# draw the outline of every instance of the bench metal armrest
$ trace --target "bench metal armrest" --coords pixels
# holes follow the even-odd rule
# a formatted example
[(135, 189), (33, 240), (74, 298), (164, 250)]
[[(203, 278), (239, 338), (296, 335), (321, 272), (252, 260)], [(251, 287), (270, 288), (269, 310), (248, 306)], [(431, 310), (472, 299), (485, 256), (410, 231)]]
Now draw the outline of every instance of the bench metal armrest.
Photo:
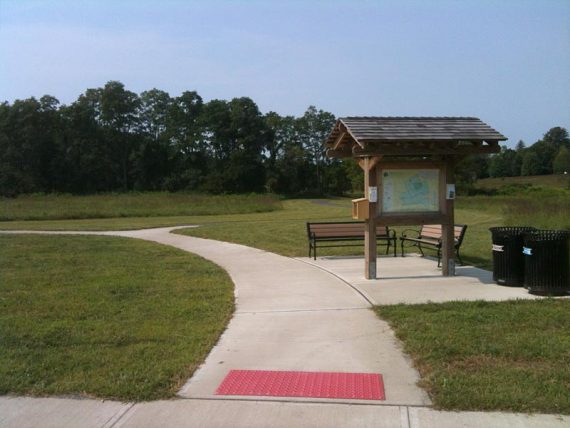
[(407, 233), (409, 232), (413, 232), (417, 235), (416, 238), (419, 237), (421, 232), (419, 230), (411, 229), (404, 229), (406, 230), (402, 231), (401, 238), (406, 238), (408, 237)]

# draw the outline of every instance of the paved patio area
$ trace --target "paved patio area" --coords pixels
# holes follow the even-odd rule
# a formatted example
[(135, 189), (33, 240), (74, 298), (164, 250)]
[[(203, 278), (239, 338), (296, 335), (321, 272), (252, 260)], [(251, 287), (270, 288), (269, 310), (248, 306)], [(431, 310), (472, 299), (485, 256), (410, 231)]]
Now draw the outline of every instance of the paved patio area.
[(541, 297), (529, 294), (527, 290), (521, 287), (500, 286), (492, 281), (492, 272), (469, 266), (457, 266), (455, 277), (442, 277), (441, 268), (437, 268), (437, 259), (413, 254), (405, 257), (379, 257), (377, 264), (378, 280), (368, 280), (364, 278), (364, 257), (321, 257), (316, 260), (309, 258), (298, 258), (298, 260), (318, 267), (338, 277), (354, 287), (364, 295), (374, 305), (386, 305), (402, 303), (417, 304), (430, 302), (463, 301), (483, 300), (490, 301), (500, 301), (512, 299), (536, 299)]

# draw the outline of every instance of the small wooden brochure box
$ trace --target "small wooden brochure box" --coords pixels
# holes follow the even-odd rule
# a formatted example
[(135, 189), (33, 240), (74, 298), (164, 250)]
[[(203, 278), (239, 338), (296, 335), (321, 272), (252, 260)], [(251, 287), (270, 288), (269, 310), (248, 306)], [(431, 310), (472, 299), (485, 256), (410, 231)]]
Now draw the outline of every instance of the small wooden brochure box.
[(352, 218), (362, 220), (368, 219), (369, 209), (369, 202), (367, 198), (360, 198), (352, 200)]

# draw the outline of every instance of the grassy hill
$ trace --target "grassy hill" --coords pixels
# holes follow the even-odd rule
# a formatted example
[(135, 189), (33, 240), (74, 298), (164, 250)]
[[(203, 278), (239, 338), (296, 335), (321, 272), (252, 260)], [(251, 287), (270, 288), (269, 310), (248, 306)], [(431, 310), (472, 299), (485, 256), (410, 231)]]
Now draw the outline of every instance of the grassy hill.
[(534, 187), (546, 189), (550, 188), (559, 189), (570, 189), (570, 175), (557, 174), (559, 175), (524, 176), (518, 177), (511, 177), (489, 178), (478, 180), (475, 185), (477, 188), (486, 189), (499, 189), (506, 186)]

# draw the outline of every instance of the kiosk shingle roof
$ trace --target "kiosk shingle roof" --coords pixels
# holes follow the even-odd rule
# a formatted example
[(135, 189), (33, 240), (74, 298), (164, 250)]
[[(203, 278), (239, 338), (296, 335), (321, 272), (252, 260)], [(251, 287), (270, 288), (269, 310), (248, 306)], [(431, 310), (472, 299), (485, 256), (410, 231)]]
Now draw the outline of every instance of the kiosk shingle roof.
[(348, 132), (357, 142), (408, 141), (426, 140), (433, 141), (454, 141), (465, 140), (488, 141), (505, 141), (506, 137), (477, 118), (473, 117), (345, 117), (338, 120), (326, 143), (328, 147), (332, 145), (342, 131), (341, 128), (345, 127)]
[(483, 153), (496, 153), (500, 151), (499, 141), (506, 141), (506, 137), (476, 117), (344, 117), (338, 119), (325, 143), (328, 157), (336, 157), (397, 155), (459, 155)]

